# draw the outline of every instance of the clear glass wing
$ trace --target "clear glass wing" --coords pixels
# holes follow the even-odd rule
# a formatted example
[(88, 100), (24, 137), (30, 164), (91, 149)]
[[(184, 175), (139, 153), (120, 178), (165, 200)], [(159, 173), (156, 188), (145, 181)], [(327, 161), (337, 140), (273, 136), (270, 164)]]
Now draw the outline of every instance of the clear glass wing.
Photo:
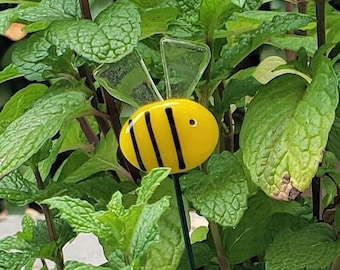
[(191, 96), (210, 60), (210, 50), (208, 46), (204, 44), (199, 44), (168, 38), (163, 38), (160, 45), (167, 93), (167, 98), (187, 98)]
[(137, 108), (148, 103), (159, 100), (163, 100), (148, 71), (143, 60), (137, 52), (134, 51), (116, 63), (102, 65), (95, 70), (94, 75), (95, 78), (112, 96)]

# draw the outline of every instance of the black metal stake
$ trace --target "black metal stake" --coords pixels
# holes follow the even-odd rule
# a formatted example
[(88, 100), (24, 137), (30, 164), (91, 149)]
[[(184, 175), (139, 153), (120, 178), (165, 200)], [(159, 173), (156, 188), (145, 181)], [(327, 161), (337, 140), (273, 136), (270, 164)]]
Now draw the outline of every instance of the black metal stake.
[(172, 178), (174, 185), (176, 197), (178, 208), (179, 214), (182, 230), (185, 246), (186, 251), (189, 262), (190, 270), (195, 270), (195, 263), (192, 249), (190, 239), (188, 225), (186, 218), (186, 216), (184, 206), (181, 189), (180, 185), (179, 176), (178, 174), (174, 174), (173, 176), (172, 174)]

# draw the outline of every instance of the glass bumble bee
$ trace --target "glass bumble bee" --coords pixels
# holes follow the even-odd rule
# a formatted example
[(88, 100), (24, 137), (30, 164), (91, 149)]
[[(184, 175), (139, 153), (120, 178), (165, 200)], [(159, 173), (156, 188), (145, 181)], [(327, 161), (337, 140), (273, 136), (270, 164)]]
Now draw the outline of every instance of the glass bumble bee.
[(119, 139), (119, 145), (124, 156), (135, 167), (147, 172), (156, 167), (170, 167), (173, 174), (187, 171), (202, 164), (211, 154), (215, 149), (218, 139), (218, 125), (213, 115), (204, 107), (198, 103), (188, 99), (192, 94), (210, 59), (210, 49), (206, 46), (172, 39), (165, 38), (161, 39), (161, 53), (165, 78), (167, 97), (164, 101), (138, 53), (134, 52), (114, 64), (103, 66), (95, 72), (96, 79), (114, 96), (135, 107), (140, 107), (129, 118), (122, 127)]

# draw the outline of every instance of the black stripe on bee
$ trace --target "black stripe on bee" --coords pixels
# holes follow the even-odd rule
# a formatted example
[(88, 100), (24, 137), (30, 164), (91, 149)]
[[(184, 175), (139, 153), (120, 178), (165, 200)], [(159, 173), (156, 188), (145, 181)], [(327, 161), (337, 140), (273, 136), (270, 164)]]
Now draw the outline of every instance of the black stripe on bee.
[(153, 148), (155, 153), (159, 168), (164, 166), (163, 163), (159, 149), (152, 126), (151, 121), (151, 116), (149, 111), (146, 111), (144, 115), (145, 116), (145, 120), (146, 124), (150, 139), (152, 143)]
[(173, 115), (173, 111), (172, 108), (166, 108), (165, 111), (167, 116), (173, 139), (177, 155), (179, 165), (179, 169), (185, 169), (186, 167), (183, 156), (179, 138), (176, 126)]
[(137, 161), (141, 170), (146, 171), (146, 169), (143, 163), (138, 146), (135, 134), (133, 127), (133, 122), (130, 118), (130, 120), (128, 120), (128, 125), (130, 134), (134, 149), (136, 155)]

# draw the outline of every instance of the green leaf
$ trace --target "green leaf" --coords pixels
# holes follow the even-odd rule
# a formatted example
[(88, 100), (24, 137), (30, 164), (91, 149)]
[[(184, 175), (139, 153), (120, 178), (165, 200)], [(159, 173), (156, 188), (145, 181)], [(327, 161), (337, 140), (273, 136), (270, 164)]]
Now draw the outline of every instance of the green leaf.
[[(29, 244), (24, 240), (17, 238), (19, 237), (14, 236), (10, 236), (0, 240), (0, 250), (2, 250), (8, 252), (15, 250), (20, 251), (20, 250), (24, 250), (28, 251), (31, 248)], [(2, 269), (1, 267), (0, 269)]]
[[(88, 202), (66, 196), (49, 198), (41, 202), (48, 204), (53, 209), (55, 208), (59, 210), (62, 219), (65, 219), (73, 227), (76, 232), (91, 232), (97, 235), (104, 249), (106, 256), (118, 256), (117, 250), (120, 250), (128, 260), (131, 265), (138, 268), (139, 262), (144, 261), (151, 245), (159, 240), (159, 227), (158, 222), (163, 213), (169, 208), (169, 198), (166, 196), (152, 204), (142, 204), (143, 198), (139, 200), (139, 205), (133, 205), (128, 209), (123, 208), (122, 195), (120, 192), (115, 192), (107, 206), (107, 211), (102, 211), (96, 212), (93, 206)], [(142, 180), (142, 186), (146, 183), (150, 188), (149, 181), (156, 177), (159, 178), (164, 177), (165, 171), (168, 172), (168, 169), (159, 169), (161, 173), (152, 172), (153, 176), (146, 181)], [(148, 197), (149, 195), (141, 189), (137, 194)], [(160, 179), (153, 179), (157, 182)], [(155, 189), (152, 185), (150, 189)]]
[[(339, 14), (333, 13), (332, 15), (328, 16), (327, 17), (328, 24), (327, 25), (327, 33), (326, 40), (327, 38), (327, 43), (338, 43), (340, 40), (340, 35), (338, 30), (340, 26), (339, 19)], [(329, 16), (329, 20), (328, 18)]]
[[(48, 152), (44, 154), (47, 155), (45, 159), (36, 164), (38, 167), (41, 176), (44, 181), (45, 181), (48, 176), (49, 176), (52, 166), (56, 160), (59, 153), (59, 150), (62, 142), (62, 138), (61, 137), (56, 140), (52, 140), (52, 145)], [(24, 177), (33, 182), (33, 178), (35, 183), (35, 178), (34, 174), (32, 170), (30, 170), (25, 172)]]
[(16, 270), (20, 269), (24, 266), (30, 261), (32, 254), (28, 252), (8, 252), (1, 250), (0, 251), (0, 269), (12, 270)]
[(338, 101), (338, 82), (330, 60), (322, 55), (317, 55), (311, 63), (311, 70), (313, 75), (312, 82), (306, 87), (306, 82), (297, 77), (288, 75), (281, 76), (265, 85), (252, 101), (248, 108), (240, 134), (240, 148), (243, 153), (244, 164), (249, 169), (252, 181), (262, 188), (268, 195), (274, 198), (286, 200), (297, 196), (297, 191), (302, 192), (310, 185), (312, 178), (315, 174), (322, 159), (322, 153), (325, 148), (329, 131), (333, 122)]
[(10, 203), (19, 206), (23, 206), (33, 201), (33, 196), (39, 192), (36, 184), (25, 179), (18, 171), (14, 171), (3, 178), (0, 182), (0, 197), (4, 199)]
[(205, 226), (201, 226), (197, 228), (191, 233), (190, 238), (192, 244), (199, 242), (201, 242), (207, 239), (207, 235), (209, 231), (209, 228)]
[[(61, 128), (60, 133), (63, 138), (62, 144), (60, 148), (60, 152), (65, 152), (71, 150), (82, 149), (86, 151), (87, 151), (91, 150), (90, 146), (83, 131), (82, 131), (81, 127), (79, 123), (75, 118), (74, 120), (70, 121), (67, 123)], [(89, 121), (87, 121), (90, 125), (92, 127)], [(88, 120), (88, 117), (84, 119)]]
[(66, 183), (75, 183), (79, 181), (87, 178), (96, 173), (103, 171), (111, 170), (115, 170), (119, 171), (121, 167), (118, 163), (116, 155), (118, 144), (116, 139), (112, 131), (106, 135), (106, 138), (102, 138), (100, 142), (96, 146), (95, 154), (91, 155), (79, 150), (72, 153), (70, 157), (66, 161), (63, 166), (61, 172), (56, 181)]
[(289, 230), (282, 231), (274, 240), (266, 252), (265, 261), (266, 259), (266, 268), (273, 270), (286, 270), (284, 269), (298, 270), (303, 269), (318, 270), (329, 266), (332, 261), (340, 254), (340, 250), (339, 241), (333, 241), (333, 230), (331, 226), (325, 223), (315, 223), (301, 229), (302, 230), (296, 232)]
[(254, 77), (250, 76), (248, 78), (242, 79), (235, 78), (230, 80), (223, 91), (223, 95), (222, 99), (221, 108), (222, 112), (226, 110), (229, 110), (230, 105), (232, 104), (236, 104), (243, 98), (248, 95), (253, 96), (261, 89), (261, 85)]
[(269, 244), (273, 241), (280, 232), (289, 229), (293, 231), (297, 231), (307, 226), (311, 222), (299, 216), (295, 216), (291, 214), (287, 213), (274, 213), (271, 217), (265, 228), (265, 235), (264, 240)]
[(79, 21), (73, 20), (66, 20), (54, 21), (50, 26), (46, 34), (47, 40), (58, 47), (64, 49), (68, 48), (74, 51), (79, 55), (91, 61), (99, 63), (111, 63), (119, 60), (131, 52), (136, 45), (140, 35), (140, 16), (135, 6), (131, 3), (127, 1), (122, 0), (112, 4), (98, 15), (94, 21), (84, 20)]
[(265, 241), (265, 239), (271, 238), (267, 229), (272, 219), (272, 216), (276, 213), (287, 213), (296, 216), (304, 214), (310, 211), (295, 201), (287, 202), (274, 200), (266, 196), (261, 192), (260, 192), (249, 198), (248, 205), (248, 209), (245, 213), (239, 224), (235, 229), (229, 228), (225, 228), (223, 231), (223, 242), (229, 261), (233, 264), (241, 263), (254, 256), (261, 256), (267, 248), (270, 241)]
[(261, 0), (245, 0), (244, 3), (245, 1), (243, 8), (245, 10), (254, 10), (258, 11), (258, 10), (263, 3), (265, 1)]
[(184, 182), (182, 187), (186, 187), (184, 193), (184, 194), (193, 205), (198, 212), (209, 220), (217, 223), (223, 226), (228, 226), (235, 227), (242, 217), (244, 212), (247, 208), (248, 189), (247, 180), (243, 172), (242, 166), (231, 153), (226, 151), (221, 154), (214, 154), (209, 160), (207, 166), (207, 174), (203, 173), (200, 171), (192, 171), (182, 177)]
[(249, 198), (248, 207), (236, 229), (229, 228), (225, 228), (222, 233), (223, 237), (223, 244), (229, 260), (232, 264), (236, 264), (241, 263), (254, 256), (262, 256), (270, 241), (264, 241), (271, 237), (268, 231), (272, 218), (275, 213), (287, 213), (294, 216), (302, 215), (310, 212), (310, 210), (294, 201), (289, 201), (289, 202), (273, 200), (261, 192), (260, 192)]
[(136, 189), (136, 193), (138, 197), (136, 203), (136, 205), (143, 204), (147, 203), (153, 194), (156, 189), (161, 183), (169, 174), (171, 169), (169, 168), (159, 168), (151, 170), (142, 180), (142, 186)]
[(247, 55), (269, 39), (275, 36), (275, 35), (285, 33), (286, 31), (296, 29), (305, 26), (314, 21), (313, 18), (302, 14), (298, 14), (290, 13), (290, 14), (274, 16), (272, 20), (263, 22), (256, 30), (253, 34), (246, 34), (241, 36), (238, 44), (224, 50), (221, 56), (213, 68), (212, 75), (213, 80), (219, 80), (224, 79), (230, 75), (233, 68), (243, 60)]
[(2, 10), (0, 13), (0, 34), (4, 34), (8, 28), (11, 22), (11, 20), (16, 13), (18, 9), (19, 8), (7, 8), (9, 9)]
[(157, 193), (162, 193), (173, 196), (170, 202), (170, 208), (166, 211), (163, 214), (160, 218), (158, 223), (159, 225), (159, 240), (155, 242), (150, 246), (150, 250), (147, 256), (144, 270), (158, 269), (162, 269), (167, 270), (177, 269), (184, 250), (184, 244), (180, 222), (178, 215), (178, 210), (176, 202), (175, 197), (173, 186), (170, 181), (163, 181), (160, 187), (156, 192), (156, 197), (161, 196), (161, 195)]
[[(198, 268), (211, 269), (209, 268), (204, 268), (209, 265), (210, 261), (214, 258), (214, 254), (213, 252), (207, 243), (197, 243), (192, 246), (192, 247), (195, 263), (195, 267)], [(182, 257), (181, 262), (177, 270), (187, 270), (188, 268), (188, 262), (187, 255), (184, 253)]]
[(166, 7), (164, 8), (160, 8), (148, 10), (141, 13), (141, 34), (140, 39), (144, 39), (152, 36), (156, 34), (162, 34), (166, 32), (168, 28), (169, 23), (177, 17), (178, 11), (176, 8), (170, 7)]
[(47, 78), (59, 78), (68, 74), (69, 75), (75, 76), (76, 72), (71, 63), (71, 58), (73, 57), (73, 53), (68, 50), (61, 55), (56, 51), (56, 47), (51, 44), (41, 32), (33, 34), (27, 39), (21, 40), (20, 42), (16, 43), (12, 55), (12, 60), (18, 71), (22, 74), (29, 80), (43, 81)]
[[(276, 16), (284, 16), (288, 14), (292, 14), (289, 12), (278, 11), (270, 10), (272, 11), (264, 10), (255, 10), (251, 11), (245, 11), (241, 13), (236, 13), (232, 15), (237, 17), (237, 21), (239, 19), (251, 19), (260, 23), (271, 20)], [(308, 29), (310, 30), (315, 28), (316, 27), (316, 23), (315, 22), (311, 22)], [(297, 15), (299, 15), (308, 17), (310, 16), (305, 14), (301, 13)], [(304, 27), (299, 27), (299, 29), (304, 28), (302, 29), (307, 29)]]
[(80, 233), (82, 232), (87, 233), (93, 233), (99, 237), (103, 237), (104, 238), (111, 234), (110, 232), (110, 228), (108, 227), (97, 219), (94, 207), (86, 201), (72, 198), (68, 196), (64, 196), (60, 197), (55, 197), (44, 200), (42, 203), (50, 205), (51, 209), (58, 209), (60, 213), (61, 218), (66, 220), (74, 230), (75, 232)]
[[(118, 184), (112, 180), (112, 177), (104, 174), (99, 176), (98, 174), (78, 183), (74, 187), (74, 192), (79, 195), (77, 197), (87, 196), (87, 197), (91, 198), (97, 202), (97, 204), (94, 204), (96, 208), (100, 208), (104, 209), (110, 200), (113, 194), (120, 189)], [(61, 185), (57, 182), (57, 186)]]
[(21, 222), (22, 227), (22, 231), (16, 233), (16, 237), (21, 240), (23, 240), (27, 242), (31, 241), (33, 238), (33, 230), (35, 226), (35, 222), (32, 217), (28, 215), (24, 215)]
[(79, 92), (71, 91), (69, 92), (53, 96), (47, 99), (42, 100), (29, 110), (25, 112), (22, 116), (17, 119), (8, 126), (4, 133), (0, 134), (0, 178), (19, 167), (41, 148), (48, 139), (54, 136), (66, 119), (79, 108), (80, 105), (84, 103), (84, 95)]
[(42, 21), (46, 22), (50, 22), (56, 20), (65, 18), (72, 19), (81, 19), (81, 13), (79, 4), (79, 0), (60, 0), (56, 1), (50, 0), (42, 0), (39, 4), (33, 7), (29, 7), (27, 8), (21, 9), (17, 12), (20, 19), (25, 21), (32, 22)]
[(172, 22), (168, 29), (167, 34), (173, 37), (182, 38), (191, 38), (201, 33), (201, 28), (198, 24), (200, 9), (201, 0), (188, 0), (184, 1), (178, 0), (172, 1), (167, 1), (165, 6), (175, 7), (179, 10), (179, 14), (176, 20)]
[(317, 49), (317, 46), (316, 37), (312, 36), (306, 36), (288, 35), (284, 35), (286, 36), (279, 37), (275, 37), (271, 38), (270, 43), (270, 44), (275, 46), (276, 47), (284, 50), (288, 50), (297, 51), (302, 47), (306, 50), (309, 56), (313, 56)]
[(200, 8), (200, 16), (199, 21), (206, 30), (208, 35), (212, 35), (214, 30), (218, 30), (233, 13), (239, 9), (238, 1), (212, 0), (202, 0)]
[(130, 212), (132, 216), (136, 216), (140, 213), (137, 223), (132, 223), (130, 218), (125, 220), (127, 227), (134, 228), (133, 233), (130, 240), (129, 247), (129, 255), (132, 260), (138, 260), (142, 259), (147, 255), (152, 243), (158, 241), (159, 235), (158, 221), (162, 215), (169, 207), (169, 200), (167, 197), (163, 197), (163, 198), (153, 204), (144, 206), (142, 209), (139, 207), (133, 207)]
[(164, 0), (132, 0), (130, 1), (141, 7), (146, 9), (147, 8), (151, 8), (159, 5), (167, 1)]
[(10, 64), (0, 72), (0, 84), (9, 80), (10, 80), (21, 77), (22, 75), (23, 74), (19, 73), (16, 67), (12, 62), (11, 64)]
[(329, 136), (327, 147), (328, 150), (334, 153), (337, 159), (340, 160), (340, 107), (339, 105), (336, 111), (336, 114)]
[(11, 98), (5, 105), (0, 113), (0, 124), (1, 122), (0, 131), (0, 135), (9, 124), (24, 114), (24, 112), (28, 110), (32, 105), (36, 101), (43, 96), (47, 89), (47, 86), (43, 84), (30, 84), (30, 85), (20, 90), (14, 94)]
[[(293, 66), (287, 65), (287, 63), (283, 58), (276, 56), (269, 56), (260, 62), (260, 63), (255, 69), (255, 70), (252, 75), (256, 80), (262, 84), (266, 84), (274, 78), (284, 74), (294, 74), (298, 75), (306, 80), (309, 84), (312, 80), (308, 73), (306, 74), (296, 69), (294, 65)], [(297, 61), (294, 63), (298, 64)]]
[(111, 268), (100, 266), (96, 266), (89, 264), (84, 263), (76, 261), (67, 261), (65, 265), (65, 270), (110, 270)]
[(113, 252), (109, 255), (108, 262), (106, 265), (110, 267), (110, 269), (115, 270), (120, 270), (122, 269), (131, 270), (129, 269), (133, 270), (133, 267), (131, 266), (127, 266), (125, 260), (123, 251), (117, 250)]
[(89, 2), (92, 18), (96, 18), (101, 11), (102, 11), (110, 5), (112, 4), (112, 1), (110, 0), (103, 0), (99, 1), (95, 0), (90, 0)]
[(48, 21), (39, 21), (28, 24), (23, 29), (23, 30), (28, 33), (32, 33), (44, 30), (45, 29), (50, 25), (50, 22)]
[(327, 176), (323, 176), (325, 177), (322, 177), (322, 185), (323, 195), (324, 193), (322, 200), (322, 208), (325, 208), (335, 201), (334, 200), (337, 195), (337, 186), (331, 178)]

